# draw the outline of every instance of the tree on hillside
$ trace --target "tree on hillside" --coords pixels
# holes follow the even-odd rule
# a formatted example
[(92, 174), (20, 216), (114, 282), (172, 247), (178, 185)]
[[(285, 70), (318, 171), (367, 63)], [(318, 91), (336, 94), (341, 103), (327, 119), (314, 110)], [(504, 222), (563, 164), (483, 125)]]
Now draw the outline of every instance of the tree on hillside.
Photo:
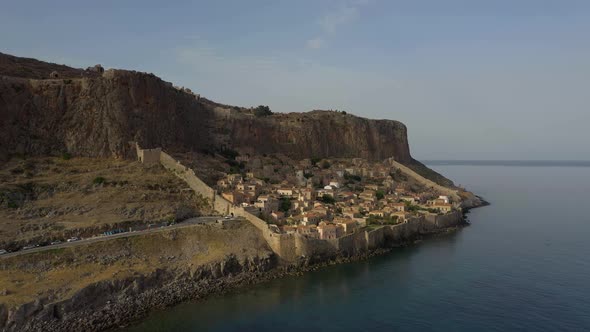
[(380, 200), (384, 198), (384, 192), (380, 190), (379, 189), (376, 193), (376, 197), (379, 201)]
[(254, 115), (257, 117), (263, 117), (268, 116), (273, 114), (269, 107), (270, 106), (260, 105), (255, 108), (254, 109)]
[(287, 197), (283, 197), (280, 199), (279, 206), (279, 211), (285, 212), (286, 213), (290, 210), (292, 205), (291, 200)]
[(326, 204), (334, 204), (335, 202), (334, 196), (326, 194), (321, 197), (321, 201)]

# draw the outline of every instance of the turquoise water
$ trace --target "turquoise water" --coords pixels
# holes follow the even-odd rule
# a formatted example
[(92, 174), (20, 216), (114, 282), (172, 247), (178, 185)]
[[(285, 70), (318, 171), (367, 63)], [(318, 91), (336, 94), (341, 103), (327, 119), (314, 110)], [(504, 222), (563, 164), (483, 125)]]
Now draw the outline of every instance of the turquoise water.
[(327, 268), (301, 276), (272, 281), (234, 294), (211, 298), (201, 302), (181, 305), (155, 314), (128, 331), (310, 331), (590, 331), (590, 215), (587, 202), (590, 195), (590, 167), (556, 167), (436, 165), (435, 169), (486, 198), (493, 205), (471, 211), (469, 218), (472, 225), (455, 233), (426, 240), (417, 245), (366, 261)]

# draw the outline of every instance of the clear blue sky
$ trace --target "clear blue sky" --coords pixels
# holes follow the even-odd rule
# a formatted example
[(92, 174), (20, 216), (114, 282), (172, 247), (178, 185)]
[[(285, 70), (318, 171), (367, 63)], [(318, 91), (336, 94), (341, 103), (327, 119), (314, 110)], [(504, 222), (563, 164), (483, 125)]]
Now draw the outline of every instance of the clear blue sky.
[(166, 80), (188, 87), (215, 101), (244, 106), (267, 104), (275, 111), (286, 112), (316, 109), (339, 109), (365, 117), (401, 120), (408, 126), (412, 154), (419, 159), (590, 159), (590, 0), (316, 0), (312, 1), (258, 0), (175, 1), (173, 6), (163, 1), (3, 1), (0, 13), (0, 51), (81, 67), (100, 63), (104, 66), (152, 72)]

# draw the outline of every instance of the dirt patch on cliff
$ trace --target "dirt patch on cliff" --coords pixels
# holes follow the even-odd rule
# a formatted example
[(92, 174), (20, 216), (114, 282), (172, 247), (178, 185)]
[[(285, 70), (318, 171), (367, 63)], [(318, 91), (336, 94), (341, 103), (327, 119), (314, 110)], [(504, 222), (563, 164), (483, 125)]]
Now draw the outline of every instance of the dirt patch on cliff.
[(65, 236), (93, 235), (114, 227), (129, 227), (135, 224), (177, 221), (209, 212), (207, 202), (197, 195), (182, 181), (159, 165), (148, 166), (130, 160), (84, 158), (70, 158), (64, 155), (64, 158), (41, 158), (13, 159), (0, 168), (0, 249), (12, 243), (23, 244), (42, 241), (63, 240)]

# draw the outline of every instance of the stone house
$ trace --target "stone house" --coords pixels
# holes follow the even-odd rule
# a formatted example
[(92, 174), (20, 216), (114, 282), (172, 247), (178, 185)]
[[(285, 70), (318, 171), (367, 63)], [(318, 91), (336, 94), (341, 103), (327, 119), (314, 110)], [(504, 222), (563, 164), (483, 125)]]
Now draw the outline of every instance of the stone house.
[(405, 211), (406, 207), (406, 205), (405, 203), (397, 202), (398, 203), (393, 203), (389, 204), (390, 207), (396, 211), (401, 211), (401, 212)]
[(228, 191), (230, 192), (223, 192), (221, 196), (230, 202), (236, 205), (241, 204), (243, 201), (243, 196), (241, 193), (233, 191)]
[(302, 224), (306, 226), (312, 225), (316, 225), (321, 221), (323, 216), (319, 214), (311, 212), (307, 212), (303, 214), (303, 217)]
[(298, 225), (297, 228), (297, 233), (305, 236), (315, 238), (319, 238), (319, 234), (316, 225), (311, 225), (305, 226), (307, 225)]
[(375, 211), (370, 211), (369, 214), (370, 216), (385, 217), (389, 216), (389, 214), (382, 210), (373, 210)]
[(289, 197), (293, 196), (293, 189), (285, 188), (281, 188), (277, 190), (277, 194), (281, 196), (285, 196)]
[(318, 227), (317, 227), (319, 235), (319, 238), (325, 240), (331, 239), (335, 239), (344, 235), (344, 231), (342, 226), (334, 224), (330, 224), (323, 222), (322, 221)]
[(451, 212), (453, 207), (452, 204), (446, 204), (442, 203), (444, 204), (436, 204), (432, 207), (434, 208), (441, 212), (446, 213)]
[(338, 220), (337, 225), (339, 225), (342, 227), (345, 234), (349, 234), (353, 233), (358, 229), (358, 225), (356, 221), (351, 219), (346, 219), (342, 220)]

